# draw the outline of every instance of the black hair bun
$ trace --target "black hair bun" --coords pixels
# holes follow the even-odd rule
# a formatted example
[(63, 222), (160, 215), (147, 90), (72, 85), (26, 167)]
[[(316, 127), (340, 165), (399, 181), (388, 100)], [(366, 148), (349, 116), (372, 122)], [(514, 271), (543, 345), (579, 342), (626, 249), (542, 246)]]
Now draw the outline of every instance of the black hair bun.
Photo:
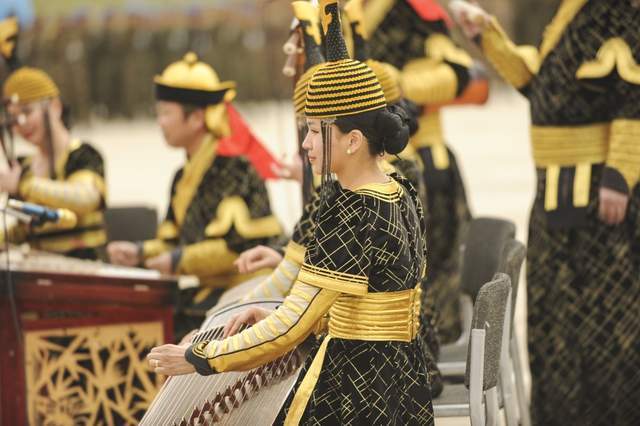
[(421, 114), (421, 107), (415, 103), (405, 98), (403, 98), (396, 103), (400, 106), (407, 112), (409, 119), (410, 136), (413, 136), (417, 131), (419, 127), (419, 118)]
[(393, 155), (402, 152), (408, 143), (410, 135), (410, 117), (406, 110), (399, 105), (388, 105), (387, 108), (379, 112), (376, 122), (376, 132), (379, 136), (381, 141), (383, 150), (388, 153)]

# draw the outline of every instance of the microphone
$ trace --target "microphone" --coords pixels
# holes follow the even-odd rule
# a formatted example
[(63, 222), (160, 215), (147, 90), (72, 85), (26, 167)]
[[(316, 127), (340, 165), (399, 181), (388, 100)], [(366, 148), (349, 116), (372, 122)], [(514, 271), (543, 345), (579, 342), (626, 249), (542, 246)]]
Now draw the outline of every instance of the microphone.
[(56, 224), (63, 228), (68, 229), (75, 227), (77, 223), (77, 217), (75, 213), (67, 209), (54, 209), (32, 203), (24, 202), (10, 198), (7, 202), (7, 206), (12, 209), (26, 214), (32, 217), (33, 224), (37, 226), (48, 222)]

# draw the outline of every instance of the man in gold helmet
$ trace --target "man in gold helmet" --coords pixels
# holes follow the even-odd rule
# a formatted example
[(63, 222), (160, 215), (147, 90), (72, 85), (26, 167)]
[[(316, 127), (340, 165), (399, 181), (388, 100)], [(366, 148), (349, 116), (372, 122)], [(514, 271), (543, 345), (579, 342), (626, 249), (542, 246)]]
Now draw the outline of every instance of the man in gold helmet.
[(251, 275), (238, 273), (233, 263), (239, 253), (255, 245), (268, 243), (282, 234), (280, 224), (272, 213), (265, 185), (253, 166), (243, 157), (222, 155), (219, 142), (231, 133), (227, 104), (235, 97), (235, 82), (221, 82), (213, 68), (199, 60), (194, 53), (188, 53), (183, 59), (168, 66), (161, 75), (155, 78), (157, 121), (169, 146), (184, 149), (188, 161), (175, 175), (171, 188), (171, 200), (165, 220), (160, 226), (156, 239), (137, 243), (119, 241), (108, 244), (108, 252), (112, 263), (124, 265), (137, 265), (143, 262), (146, 267), (166, 273), (198, 275), (201, 285), (196, 291), (182, 292), (185, 298), (190, 299), (177, 319), (177, 335), (199, 326), (207, 309), (213, 305), (223, 290), (248, 279)]
[(59, 89), (50, 77), (42, 70), (23, 66), (11, 74), (3, 85), (3, 98), (13, 123), (13, 128), (23, 139), (36, 146), (37, 150), (34, 155), (14, 160), (7, 171), (0, 173), (0, 191), (8, 192), (12, 197), (54, 208), (69, 209), (77, 215), (77, 224), (69, 230), (65, 224), (48, 224), (30, 227), (18, 225), (8, 231), (8, 239), (13, 242), (26, 241), (37, 248), (81, 258), (97, 259), (97, 249), (105, 244), (106, 240), (103, 219), (103, 211), (105, 207), (106, 189), (103, 158), (91, 145), (72, 137), (66, 124)]

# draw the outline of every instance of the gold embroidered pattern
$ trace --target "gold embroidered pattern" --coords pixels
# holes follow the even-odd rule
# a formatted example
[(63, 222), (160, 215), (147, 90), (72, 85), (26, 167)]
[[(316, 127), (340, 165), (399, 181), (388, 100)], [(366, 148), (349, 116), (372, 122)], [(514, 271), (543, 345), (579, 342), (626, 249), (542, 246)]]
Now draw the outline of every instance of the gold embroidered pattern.
[(216, 218), (205, 228), (205, 235), (208, 237), (221, 237), (227, 234), (232, 226), (243, 238), (252, 239), (279, 235), (282, 229), (277, 219), (272, 215), (260, 218), (251, 218), (249, 209), (242, 197), (238, 196), (233, 196), (224, 199), (218, 206)]
[(616, 69), (621, 78), (633, 84), (640, 84), (640, 67), (634, 58), (631, 49), (624, 39), (617, 37), (608, 40), (601, 46), (597, 53), (596, 59), (585, 63), (577, 70), (576, 75), (577, 79), (584, 79), (601, 78), (606, 76)]
[(356, 189), (354, 192), (365, 195), (387, 202), (395, 202), (399, 201), (403, 193), (403, 188), (392, 178), (388, 183), (372, 183), (364, 185)]

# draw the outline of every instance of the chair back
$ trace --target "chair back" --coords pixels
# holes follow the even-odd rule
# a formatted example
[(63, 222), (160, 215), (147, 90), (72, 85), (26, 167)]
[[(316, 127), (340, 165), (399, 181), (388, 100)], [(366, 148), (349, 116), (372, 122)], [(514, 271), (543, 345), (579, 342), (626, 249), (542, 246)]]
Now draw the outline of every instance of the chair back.
[(479, 289), (486, 283), (492, 280), (493, 276), (499, 271), (504, 248), (507, 242), (514, 239), (516, 228), (513, 222), (502, 219), (483, 217), (472, 219), (464, 244), (462, 259), (462, 266), (460, 287), (461, 291), (471, 296), (471, 300), (475, 301)]
[[(491, 389), (497, 385), (499, 376), (501, 352), (506, 313), (510, 295), (511, 286), (509, 276), (499, 272), (493, 280), (482, 286), (477, 295), (472, 322), (472, 329), (485, 329), (483, 390)], [(472, 345), (469, 345), (467, 357), (467, 367), (465, 375), (465, 385), (469, 386)]]
[(122, 207), (108, 208), (105, 212), (105, 222), (108, 241), (124, 240), (127, 241), (140, 241), (154, 238), (158, 227), (158, 219), (156, 210), (152, 208), (139, 206)]
[(526, 255), (526, 246), (521, 242), (515, 239), (507, 242), (504, 248), (500, 266), (497, 271), (507, 274), (510, 278), (512, 288), (511, 297), (511, 320), (513, 325), (514, 316), (519, 284), (519, 280), (522, 266)]

